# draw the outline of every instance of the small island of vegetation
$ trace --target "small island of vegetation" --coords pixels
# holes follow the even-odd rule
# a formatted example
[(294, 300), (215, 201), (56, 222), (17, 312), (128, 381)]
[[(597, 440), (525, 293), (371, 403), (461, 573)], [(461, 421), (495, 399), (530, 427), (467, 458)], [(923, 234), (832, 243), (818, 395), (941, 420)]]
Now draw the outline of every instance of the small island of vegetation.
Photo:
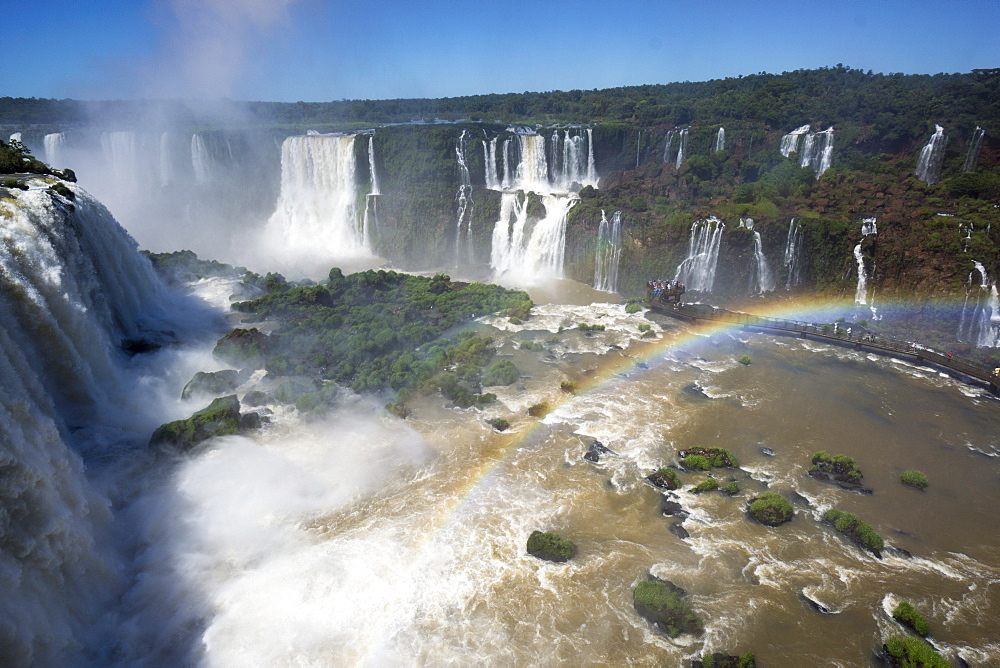
[(683, 633), (702, 634), (704, 630), (700, 617), (694, 613), (685, 599), (686, 592), (672, 583), (651, 576), (651, 580), (640, 582), (633, 591), (633, 601), (636, 611), (670, 637), (675, 637)]
[(842, 488), (854, 491), (860, 491), (870, 493), (869, 489), (862, 486), (861, 482), (863, 475), (855, 460), (848, 456), (840, 454), (831, 456), (825, 451), (820, 451), (813, 455), (809, 475), (818, 480), (835, 483)]
[(792, 520), (794, 516), (794, 509), (791, 503), (777, 492), (767, 492), (749, 500), (747, 513), (756, 521), (767, 526), (775, 527)]
[(894, 609), (892, 613), (893, 618), (911, 629), (919, 635), (923, 637), (927, 636), (929, 632), (929, 626), (927, 622), (914, 608), (908, 601), (901, 601)]
[(906, 485), (922, 489), (926, 488), (928, 484), (927, 476), (923, 472), (913, 469), (902, 472), (900, 478), (902, 483)]
[(859, 546), (874, 553), (876, 557), (881, 557), (881, 552), (884, 548), (884, 541), (871, 526), (863, 522), (854, 514), (830, 508), (824, 515), (824, 520), (832, 525), (838, 532), (842, 533)]
[(559, 534), (535, 530), (530, 535), (527, 542), (527, 552), (536, 558), (556, 562), (566, 562), (575, 555), (576, 547), (572, 540), (560, 538)]
[(910, 636), (890, 636), (882, 646), (889, 664), (895, 668), (950, 668), (950, 663), (935, 650), (924, 640)]
[(727, 449), (715, 447), (705, 448), (698, 446), (679, 451), (678, 455), (684, 467), (693, 470), (708, 470), (712, 468), (736, 468), (740, 465), (738, 461)]

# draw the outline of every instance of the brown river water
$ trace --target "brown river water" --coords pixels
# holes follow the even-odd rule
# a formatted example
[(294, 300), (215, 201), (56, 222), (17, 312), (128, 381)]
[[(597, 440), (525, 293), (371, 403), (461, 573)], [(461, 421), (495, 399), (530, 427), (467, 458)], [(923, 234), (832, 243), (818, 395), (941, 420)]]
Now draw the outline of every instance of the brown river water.
[[(252, 450), (236, 439), (191, 463), (180, 486), (212, 476), (212, 466), (239, 467), (255, 493), (234, 505), (268, 528), (252, 540), (211, 536), (212, 563), (189, 577), (208, 593), (213, 615), (203, 638), (210, 664), (347, 665), (681, 665), (707, 651), (754, 652), (760, 666), (878, 666), (876, 652), (888, 635), (906, 633), (888, 614), (899, 599), (909, 601), (929, 620), (933, 643), (957, 666), (959, 656), (975, 667), (1000, 663), (1000, 543), (995, 516), (1000, 485), (1000, 402), (982, 389), (913, 363), (810, 340), (728, 330), (703, 330), (647, 312), (626, 315), (623, 304), (589, 303), (599, 294), (581, 289), (562, 294), (563, 305), (540, 304), (529, 321), (519, 327), (497, 319), (479, 323), (523, 374), (513, 386), (492, 388), (499, 400), (484, 411), (449, 409), (438, 396), (418, 401), (406, 422), (379, 416), (360, 401), (319, 428), (277, 419)], [(739, 481), (741, 494), (676, 492), (690, 537), (682, 540), (668, 530), (677, 519), (660, 514), (661, 492), (643, 480), (654, 468), (677, 463), (677, 450), (696, 445), (726, 447), (740, 460), (741, 470), (716, 470), (715, 476)], [(668, 639), (635, 613), (630, 592), (651, 573), (682, 586), (706, 627), (705, 636)], [(855, 457), (873, 494), (867, 496), (816, 481), (806, 474), (813, 451)], [(881, 560), (861, 550), (818, 520), (831, 507), (853, 512), (885, 538), (887, 548)], [(775, 529), (747, 519), (747, 498), (766, 489), (795, 500), (795, 519)], [(524, 543), (533, 529), (552, 530), (577, 543), (577, 557), (560, 565), (527, 556)], [(903, 486), (898, 475), (907, 468), (921, 469), (931, 480), (926, 492)], [(594, 438), (615, 452), (595, 464), (582, 458)], [(553, 410), (541, 420), (527, 416), (526, 408), (546, 400)], [(500, 434), (484, 423), (495, 416), (510, 420), (511, 428)], [(588, 335), (574, 329), (579, 322), (606, 324), (606, 330)], [(218, 498), (190, 493), (192, 506), (219, 504)], [(578, 383), (576, 396), (559, 391), (562, 380)], [(706, 474), (680, 473), (687, 489)], [(639, 324), (650, 323), (656, 337), (640, 339)], [(235, 534), (233, 513), (218, 521)], [(541, 350), (519, 348), (526, 341), (541, 344)], [(828, 609), (821, 614), (806, 597)]]

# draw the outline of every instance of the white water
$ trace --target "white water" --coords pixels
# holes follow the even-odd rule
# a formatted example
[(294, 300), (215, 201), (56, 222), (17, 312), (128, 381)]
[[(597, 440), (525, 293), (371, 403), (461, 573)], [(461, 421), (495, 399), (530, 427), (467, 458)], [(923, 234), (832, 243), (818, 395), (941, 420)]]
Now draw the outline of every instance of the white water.
[(324, 272), (337, 262), (371, 257), (372, 253), (367, 243), (363, 221), (359, 221), (357, 209), (358, 187), (356, 180), (355, 136), (313, 134), (286, 138), (282, 145), (281, 168), (281, 191), (275, 212), (270, 219), (262, 253), (285, 265), (308, 266), (314, 271)]
[(65, 132), (54, 133), (46, 134), (43, 139), (43, 143), (45, 155), (45, 162), (51, 167), (55, 169), (62, 169), (66, 168), (65, 144)]
[(546, 212), (543, 218), (532, 223), (528, 218), (528, 193), (521, 194), (504, 192), (501, 197), (501, 212), (493, 231), (491, 258), (491, 267), (497, 280), (516, 285), (530, 285), (562, 276), (564, 263), (566, 220), (569, 211), (579, 200), (568, 196), (545, 195), (540, 198)]
[(806, 124), (783, 136), (781, 141), (779, 150), (783, 157), (788, 157), (793, 153), (799, 151), (799, 144), (801, 139), (810, 129), (810, 125)]
[[(1000, 347), (1000, 305), (998, 303), (996, 283), (991, 285), (984, 265), (978, 261), (973, 261), (974, 267), (968, 276), (966, 294), (956, 337), (962, 341), (967, 341), (980, 348)], [(978, 280), (974, 277), (978, 272)]]
[(720, 151), (725, 150), (725, 131), (724, 127), (720, 127), (717, 133), (713, 147), (713, 151)]
[(595, 254), (595, 266), (593, 284), (595, 289), (611, 292), (617, 291), (619, 264), (622, 250), (621, 241), (621, 211), (615, 211), (610, 221), (606, 218), (604, 210), (602, 210)]
[(663, 162), (675, 162), (676, 155), (673, 150), (673, 144), (678, 132), (674, 130), (669, 130), (666, 135), (663, 157)]
[(456, 195), (455, 267), (473, 263), (473, 249), (471, 236), (472, 208), (472, 195), (471, 180), (466, 158), (467, 143), (466, 138), (467, 131), (463, 129), (456, 145), (456, 158), (459, 169), (460, 183), (459, 189)]
[(763, 252), (761, 234), (754, 230), (756, 268), (757, 288), (757, 293), (773, 292), (775, 288), (775, 277)]
[[(833, 127), (821, 132), (807, 132), (804, 136), (799, 149), (799, 139), (803, 136), (800, 132), (803, 128), (798, 129), (782, 139), (781, 153), (787, 157), (791, 152), (798, 150), (798, 154), (800, 166), (813, 168), (818, 179), (832, 164), (833, 142)], [(788, 147), (792, 147), (787, 153), (785, 152)], [(802, 126), (808, 131), (809, 126)]]
[(20, 132), (15, 132), (10, 135), (9, 138), (10, 141), (14, 141), (21, 142), (22, 140), (22, 133)]
[(496, 153), (497, 137), (492, 140), (482, 140), (485, 169), (485, 185), (487, 189), (496, 190), (500, 190), (501, 186), (497, 171), (497, 158)]
[(786, 241), (783, 258), (783, 263), (786, 269), (786, 291), (800, 284), (801, 261), (800, 257), (801, 253), (801, 245), (802, 227), (793, 217), (790, 221)]
[(867, 275), (860, 243), (855, 246), (853, 253), (857, 263), (857, 268), (858, 278), (855, 296), (855, 303), (860, 304), (867, 304)]
[(191, 140), (191, 158), (192, 170), (195, 179), (195, 183), (199, 185), (205, 185), (211, 182), (214, 169), (213, 170), (212, 160), (207, 147), (202, 136), (198, 134), (193, 134)]
[(374, 134), (370, 134), (368, 144), (368, 159), (370, 192), (365, 195), (365, 207), (362, 222), (362, 244), (364, 248), (369, 249), (373, 248), (373, 228), (377, 233), (378, 227), (378, 198), (381, 194), (376, 169), (374, 146)]
[(945, 147), (947, 139), (942, 126), (935, 125), (935, 131), (925, 146), (921, 150), (915, 172), (916, 176), (929, 184), (937, 183), (942, 166)]
[(862, 236), (877, 235), (877, 217), (867, 217), (862, 219)]
[(684, 283), (688, 291), (711, 292), (714, 284), (722, 233), (726, 225), (719, 219), (713, 216), (707, 219), (695, 221), (692, 225), (687, 256), (677, 268), (673, 280)]
[(972, 137), (966, 159), (963, 165), (963, 172), (970, 172), (976, 169), (985, 133), (982, 127), (977, 126)]
[(678, 131), (678, 149), (675, 163), (675, 167), (679, 169), (686, 155), (688, 145), (689, 129), (685, 128)]

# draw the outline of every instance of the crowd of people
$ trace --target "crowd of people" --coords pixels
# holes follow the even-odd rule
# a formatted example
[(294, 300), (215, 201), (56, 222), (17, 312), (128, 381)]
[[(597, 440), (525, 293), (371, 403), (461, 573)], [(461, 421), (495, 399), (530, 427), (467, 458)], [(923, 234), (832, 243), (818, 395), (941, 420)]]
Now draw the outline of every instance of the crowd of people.
[(665, 291), (675, 291), (684, 292), (684, 284), (678, 281), (661, 281), (651, 280), (646, 283), (652, 292), (653, 297), (657, 297)]

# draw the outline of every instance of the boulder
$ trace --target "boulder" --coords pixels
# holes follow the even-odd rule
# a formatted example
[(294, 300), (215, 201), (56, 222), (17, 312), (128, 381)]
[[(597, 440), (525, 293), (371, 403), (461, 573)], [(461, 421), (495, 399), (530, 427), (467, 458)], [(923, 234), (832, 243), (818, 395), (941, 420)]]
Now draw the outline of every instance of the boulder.
[(540, 559), (556, 562), (565, 562), (574, 556), (576, 549), (573, 541), (561, 538), (558, 534), (535, 530), (530, 535), (527, 542), (527, 550), (530, 555)]
[(773, 492), (766, 492), (760, 496), (752, 498), (748, 502), (747, 512), (750, 517), (758, 522), (767, 526), (775, 527), (791, 520), (795, 514), (792, 504), (781, 495)]
[(672, 638), (684, 633), (701, 635), (704, 630), (701, 620), (692, 610), (684, 598), (686, 594), (684, 590), (670, 582), (651, 577), (651, 579), (639, 583), (633, 591), (633, 602), (636, 612), (652, 623), (659, 629)]
[(234, 390), (242, 383), (238, 370), (229, 369), (215, 372), (197, 372), (191, 380), (184, 387), (181, 394), (181, 399), (189, 399), (197, 395), (218, 396)]
[(248, 329), (236, 328), (218, 340), (213, 353), (217, 358), (240, 368), (262, 368), (270, 346), (270, 337), (255, 328)]
[(237, 434), (240, 430), (240, 404), (235, 394), (213, 400), (209, 406), (195, 413), (188, 419), (170, 422), (162, 425), (153, 432), (149, 442), (151, 446), (187, 451), (202, 441), (218, 436)]
[(675, 522), (670, 524), (669, 531), (674, 535), (680, 539), (687, 539), (690, 535), (688, 531), (683, 527), (683, 522)]
[(584, 459), (593, 463), (598, 463), (602, 454), (616, 454), (611, 450), (603, 445), (600, 441), (594, 440), (590, 445), (584, 456)]

